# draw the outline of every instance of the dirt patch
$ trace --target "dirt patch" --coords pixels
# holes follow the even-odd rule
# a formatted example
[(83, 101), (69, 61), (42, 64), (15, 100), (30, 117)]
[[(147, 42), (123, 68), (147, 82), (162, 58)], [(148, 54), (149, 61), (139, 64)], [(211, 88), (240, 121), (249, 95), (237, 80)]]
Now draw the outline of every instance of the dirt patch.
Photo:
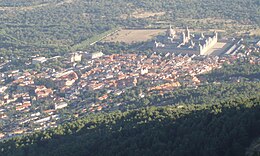
[(147, 18), (157, 16), (161, 16), (165, 15), (165, 12), (134, 12), (132, 15), (132, 17), (137, 18)]
[(132, 43), (146, 41), (153, 38), (159, 34), (164, 32), (167, 30), (163, 29), (129, 29), (123, 29), (107, 37), (102, 41), (105, 42), (117, 42)]
[(133, 13), (129, 15), (125, 14), (121, 15), (121, 18), (126, 19), (129, 17), (127, 16), (139, 19), (150, 18), (150, 17), (161, 16), (165, 15), (165, 12), (150, 12), (140, 11), (137, 11), (133, 12)]

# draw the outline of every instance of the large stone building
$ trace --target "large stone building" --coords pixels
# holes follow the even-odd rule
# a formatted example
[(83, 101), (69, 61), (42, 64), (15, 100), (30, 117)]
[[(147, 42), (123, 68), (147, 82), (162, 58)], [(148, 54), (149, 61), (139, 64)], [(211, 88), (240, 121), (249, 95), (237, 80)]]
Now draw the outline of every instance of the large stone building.
[(70, 62), (80, 62), (82, 60), (82, 56), (81, 52), (74, 52), (70, 54), (69, 53)]
[(203, 33), (199, 34), (191, 34), (189, 29), (187, 27), (184, 32), (178, 33), (170, 26), (170, 28), (166, 31), (166, 35), (162, 38), (157, 41), (154, 42), (153, 50), (159, 52), (170, 52), (178, 54), (180, 53), (183, 54), (188, 54), (193, 55), (191, 54), (200, 55), (204, 55), (216, 44), (218, 40), (218, 36), (217, 32), (215, 32), (211, 35), (204, 35)]

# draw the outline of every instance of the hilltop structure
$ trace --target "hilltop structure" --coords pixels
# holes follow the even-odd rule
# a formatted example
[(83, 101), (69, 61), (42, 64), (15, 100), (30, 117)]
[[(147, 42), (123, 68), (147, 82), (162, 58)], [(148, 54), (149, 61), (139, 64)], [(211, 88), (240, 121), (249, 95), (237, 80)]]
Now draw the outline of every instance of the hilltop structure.
[(191, 34), (189, 29), (188, 28), (188, 27), (182, 32), (178, 34), (174, 29), (170, 26), (168, 30), (166, 31), (166, 35), (159, 41), (155, 41), (153, 46), (153, 50), (155, 51), (162, 52), (168, 52), (185, 54), (194, 55), (192, 54), (199, 55), (205, 55), (218, 41), (218, 33), (214, 31), (213, 35), (205, 35), (202, 33), (198, 35), (196, 34)]

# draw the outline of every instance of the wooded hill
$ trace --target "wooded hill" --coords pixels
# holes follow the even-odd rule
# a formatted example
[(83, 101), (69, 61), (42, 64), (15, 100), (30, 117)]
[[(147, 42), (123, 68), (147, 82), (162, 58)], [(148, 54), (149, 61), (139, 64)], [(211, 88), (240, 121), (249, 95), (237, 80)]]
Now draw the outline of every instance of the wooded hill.
[[(72, 46), (90, 41), (98, 35), (118, 27), (145, 27), (154, 22), (161, 21), (166, 22), (166, 26), (170, 23), (179, 26), (184, 26), (183, 23), (178, 23), (177, 19), (181, 18), (194, 19), (201, 19), (208, 18), (212, 20), (217, 19), (221, 19), (225, 22), (227, 20), (234, 20), (241, 24), (260, 26), (259, 7), (259, 0), (221, 0), (223, 1), (213, 0), (209, 1), (205, 0), (145, 0), (141, 1), (137, 0), (112, 0), (108, 1), (92, 0), (15, 0), (2, 0), (0, 3), (0, 43), (1, 48), (0, 55), (7, 58), (14, 57), (26, 58), (32, 55), (39, 54), (47, 56), (51, 56), (71, 51)], [(159, 17), (141, 18), (135, 18), (132, 14), (140, 12), (151, 12), (153, 13), (162, 12), (166, 13)]]
[(153, 155), (200, 156), (241, 156), (245, 155), (247, 147), (259, 136), (260, 126), (260, 97), (254, 97), (237, 101), (231, 99), (225, 103), (209, 105), (205, 104), (201, 105), (186, 105), (142, 108), (137, 110), (122, 112), (117, 111), (112, 113), (92, 115), (67, 124), (61, 125), (57, 128), (33, 134), (33, 135), (13, 139), (0, 144), (1, 155), (8, 156), (23, 156), (37, 155), (41, 156), (64, 155), (68, 156), (78, 155), (76, 156), (85, 155), (123, 155), (121, 156), (130, 155)]

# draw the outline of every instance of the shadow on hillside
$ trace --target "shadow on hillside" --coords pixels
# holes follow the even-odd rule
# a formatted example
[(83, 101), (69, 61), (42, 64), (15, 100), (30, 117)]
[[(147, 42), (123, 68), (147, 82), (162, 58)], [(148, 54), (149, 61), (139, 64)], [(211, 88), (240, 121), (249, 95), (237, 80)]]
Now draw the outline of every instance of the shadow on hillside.
[(114, 155), (130, 156), (135, 155), (164, 155), (187, 156), (237, 156), (244, 155), (246, 149), (255, 138), (260, 136), (260, 106), (248, 108), (243, 105), (223, 107), (222, 106), (210, 106), (210, 109), (202, 109), (203, 106), (193, 106), (203, 110), (194, 111), (194, 108), (188, 107), (181, 108), (167, 107), (144, 109), (129, 112), (125, 116), (106, 124), (106, 118), (94, 128), (88, 129), (92, 125), (96, 125), (93, 123), (87, 123), (85, 128), (81, 129), (79, 132), (72, 135), (58, 136), (52, 136), (55, 139), (40, 141), (35, 144), (16, 149), (9, 155), (52, 155), (69, 156), (75, 155), (79, 156)]

